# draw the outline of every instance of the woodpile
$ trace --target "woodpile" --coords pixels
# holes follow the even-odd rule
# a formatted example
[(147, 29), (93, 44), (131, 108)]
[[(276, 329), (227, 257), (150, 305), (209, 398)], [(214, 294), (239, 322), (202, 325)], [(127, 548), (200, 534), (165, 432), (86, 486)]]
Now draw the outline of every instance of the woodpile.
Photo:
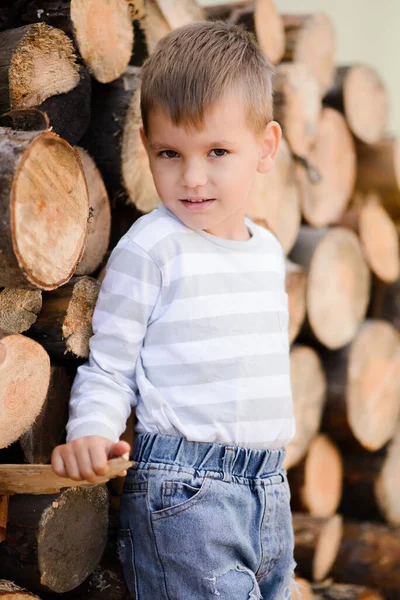
[[(78, 365), (87, 357), (92, 316), (107, 257), (117, 242), (139, 216), (154, 209), (159, 202), (140, 137), (140, 66), (163, 34), (191, 20), (222, 18), (242, 25), (256, 35), (259, 45), (277, 68), (274, 83), (275, 114), (285, 134), (273, 171), (257, 177), (249, 199), (248, 215), (278, 236), (287, 257), (286, 284), (290, 314), (291, 374), (297, 431), (284, 459), (291, 487), (297, 570), (292, 600), (397, 600), (400, 596), (400, 386), (397, 375), (400, 362), (400, 267), (398, 228), (400, 217), (400, 140), (387, 134), (387, 95), (379, 74), (367, 64), (336, 66), (334, 28), (327, 14), (281, 15), (272, 0), (246, 0), (202, 10), (194, 0), (25, 0), (0, 6), (0, 527), (0, 598), (53, 598), (107, 600), (130, 600), (116, 552), (119, 504), (126, 461), (113, 463), (110, 475), (97, 485), (69, 481), (52, 476), (49, 464), (52, 448), (64, 441), (70, 390)], [(129, 420), (123, 438), (133, 443), (134, 415)]]

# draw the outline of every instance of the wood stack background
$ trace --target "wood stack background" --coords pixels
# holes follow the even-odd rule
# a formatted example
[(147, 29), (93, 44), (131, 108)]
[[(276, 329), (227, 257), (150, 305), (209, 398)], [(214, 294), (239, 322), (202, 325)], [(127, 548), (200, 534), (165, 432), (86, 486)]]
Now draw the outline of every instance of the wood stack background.
[[(87, 358), (93, 309), (109, 252), (137, 218), (154, 208), (158, 201), (139, 136), (139, 68), (160, 37), (173, 28), (192, 20), (224, 18), (255, 31), (259, 44), (275, 65), (275, 112), (285, 134), (274, 171), (258, 177), (249, 202), (248, 216), (275, 232), (288, 256), (287, 285), (289, 300), (292, 378), (297, 434), (288, 448), (286, 463), (292, 491), (298, 584), (292, 598), (323, 600), (397, 600), (400, 596), (400, 379), (400, 271), (398, 227), (400, 216), (400, 142), (386, 131), (388, 103), (381, 77), (369, 65), (335, 65), (335, 33), (328, 15), (280, 15), (271, 0), (213, 7), (206, 14), (191, 0), (11, 0), (0, 7), (0, 444), (0, 464), (49, 463), (52, 449), (65, 439), (69, 392), (77, 366)], [(101, 486), (67, 488), (54, 494), (7, 494), (0, 481), (0, 597), (128, 600), (115, 547), (122, 477)], [(132, 444), (134, 417), (128, 423), (125, 438)]]

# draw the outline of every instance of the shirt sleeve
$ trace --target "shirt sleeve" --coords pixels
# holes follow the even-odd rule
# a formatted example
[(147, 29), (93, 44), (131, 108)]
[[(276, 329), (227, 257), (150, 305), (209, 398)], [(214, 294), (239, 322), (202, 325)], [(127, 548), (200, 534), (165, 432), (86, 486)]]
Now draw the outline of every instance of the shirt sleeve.
[(126, 421), (133, 407), (137, 405), (135, 374), (135, 367), (146, 332), (148, 322), (158, 299), (161, 287), (161, 273), (159, 268), (147, 253), (130, 238), (125, 236), (113, 250), (107, 263), (106, 274), (101, 286), (92, 321), (93, 335), (89, 342), (90, 353), (88, 361), (79, 367), (71, 390), (69, 420), (67, 426), (67, 442), (80, 437), (91, 435), (99, 435), (117, 442), (126, 426)]

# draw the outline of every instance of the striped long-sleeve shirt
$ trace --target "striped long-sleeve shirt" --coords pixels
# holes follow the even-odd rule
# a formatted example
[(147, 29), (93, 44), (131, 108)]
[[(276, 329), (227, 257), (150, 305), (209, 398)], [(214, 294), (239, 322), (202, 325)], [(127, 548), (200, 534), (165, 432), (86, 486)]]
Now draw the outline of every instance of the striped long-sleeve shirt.
[(271, 232), (246, 219), (246, 224), (252, 236), (247, 242), (223, 239), (202, 231), (188, 228), (164, 206), (160, 205), (149, 214), (139, 218), (121, 239), (111, 254), (94, 313), (89, 361), (79, 367), (71, 393), (67, 440), (89, 435), (99, 435), (117, 441), (123, 431), (132, 407), (136, 407), (137, 430), (182, 436), (189, 440), (218, 442), (256, 448), (271, 448), (285, 446), (295, 434), (290, 381), (287, 296), (285, 292), (285, 264), (281, 247)]

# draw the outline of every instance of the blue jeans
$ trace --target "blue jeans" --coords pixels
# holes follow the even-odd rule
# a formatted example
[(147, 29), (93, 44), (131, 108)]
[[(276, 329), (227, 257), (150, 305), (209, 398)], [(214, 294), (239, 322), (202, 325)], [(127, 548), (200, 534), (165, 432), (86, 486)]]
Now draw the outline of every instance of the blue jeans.
[(214, 443), (192, 442), (180, 437), (143, 433), (136, 437), (132, 458), (137, 463), (128, 471), (120, 506), (119, 554), (130, 593), (135, 600), (217, 600), (289, 600), (294, 567), (293, 552), (294, 543), (290, 507), (290, 495), (285, 471), (282, 467), (285, 450), (257, 450)]

